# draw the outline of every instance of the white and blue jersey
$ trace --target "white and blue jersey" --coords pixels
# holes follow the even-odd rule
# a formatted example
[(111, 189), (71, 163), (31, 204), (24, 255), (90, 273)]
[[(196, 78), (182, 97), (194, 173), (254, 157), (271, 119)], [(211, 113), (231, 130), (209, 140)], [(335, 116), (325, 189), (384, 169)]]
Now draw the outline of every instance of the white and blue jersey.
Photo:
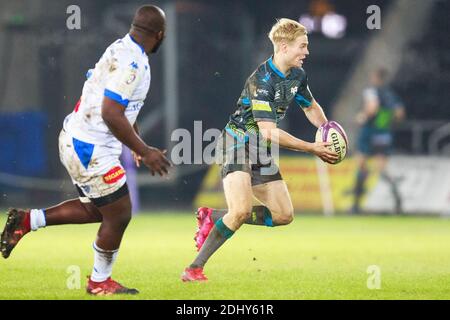
[(149, 90), (151, 77), (148, 57), (144, 50), (128, 33), (125, 37), (116, 41), (108, 47), (93, 69), (89, 70), (87, 74), (87, 79), (84, 84), (80, 100), (75, 109), (66, 119), (64, 123), (64, 128), (71, 136), (84, 142), (99, 145), (106, 145), (111, 148), (121, 149), (121, 144), (111, 132), (103, 120), (101, 114), (102, 102), (105, 95), (125, 107), (125, 115), (131, 124), (134, 124)]
[(85, 196), (91, 199), (106, 196), (116, 191), (124, 185), (126, 181), (125, 172), (119, 160), (122, 150), (122, 144), (111, 132), (102, 118), (102, 104), (105, 96), (125, 107), (125, 115), (132, 126), (135, 122), (149, 90), (151, 77), (148, 57), (143, 48), (128, 33), (125, 37), (116, 41), (108, 47), (93, 69), (89, 70), (82, 91), (82, 95), (73, 112), (66, 117), (59, 139), (60, 159), (68, 171), (74, 184), (80, 188)]

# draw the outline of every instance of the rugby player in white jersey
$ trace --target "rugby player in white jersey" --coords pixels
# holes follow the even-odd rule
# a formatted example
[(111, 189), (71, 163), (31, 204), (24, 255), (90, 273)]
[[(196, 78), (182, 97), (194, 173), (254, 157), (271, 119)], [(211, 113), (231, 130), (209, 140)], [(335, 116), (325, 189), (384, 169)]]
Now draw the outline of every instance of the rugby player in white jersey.
[(137, 294), (138, 290), (127, 288), (111, 279), (113, 265), (118, 253), (123, 234), (131, 218), (131, 203), (126, 181), (126, 174), (119, 160), (123, 143), (131, 149), (137, 162), (142, 161), (149, 169), (152, 175), (156, 173), (162, 176), (168, 173), (170, 165), (162, 150), (149, 146), (140, 138), (136, 123), (136, 119), (147, 95), (150, 85), (150, 70), (148, 55), (157, 51), (164, 38), (165, 30), (165, 13), (156, 6), (147, 5), (141, 7), (136, 11), (129, 34), (110, 45), (92, 70), (88, 72), (80, 100), (71, 114), (66, 117), (59, 139), (59, 158), (67, 170), (80, 196), (49, 208), (28, 210), (14, 209), (9, 210), (7, 221), (1, 236), (0, 250), (4, 258), (8, 258), (20, 239), (31, 230), (35, 231), (46, 226), (68, 224), (101, 223), (96, 239), (93, 244), (94, 254), (94, 265), (86, 289), (88, 293), (96, 295), (121, 294)]

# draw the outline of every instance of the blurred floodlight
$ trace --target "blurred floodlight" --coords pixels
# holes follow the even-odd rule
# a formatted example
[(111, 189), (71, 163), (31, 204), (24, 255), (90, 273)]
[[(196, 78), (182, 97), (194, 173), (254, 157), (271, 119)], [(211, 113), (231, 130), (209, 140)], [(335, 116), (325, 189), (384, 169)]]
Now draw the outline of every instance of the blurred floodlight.
[(333, 38), (342, 38), (345, 34), (346, 29), (347, 25), (347, 20), (344, 16), (334, 13), (330, 13), (325, 15), (322, 19), (322, 32), (326, 37)]
[(311, 16), (307, 14), (302, 14), (299, 19), (299, 23), (301, 23), (307, 29), (308, 33), (313, 33), (311, 32), (317, 31), (316, 23), (315, 22), (314, 17)]

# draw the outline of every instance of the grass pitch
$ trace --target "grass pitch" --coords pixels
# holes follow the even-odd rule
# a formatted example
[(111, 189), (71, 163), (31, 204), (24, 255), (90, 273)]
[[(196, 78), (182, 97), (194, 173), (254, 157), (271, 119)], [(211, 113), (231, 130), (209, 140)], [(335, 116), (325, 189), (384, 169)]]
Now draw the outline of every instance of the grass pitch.
[[(7, 260), (0, 259), (0, 299), (254, 299), (450, 299), (450, 220), (441, 218), (397, 217), (338, 217), (330, 218), (298, 215), (290, 226), (272, 228), (244, 225), (210, 260), (204, 271), (210, 280), (206, 283), (181, 283), (180, 278), (181, 271), (192, 261), (196, 254), (193, 239), (196, 223), (193, 214), (155, 213), (134, 217), (126, 233), (112, 277), (127, 286), (139, 288), (139, 296), (91, 297), (85, 294), (86, 277), (91, 271), (93, 259), (92, 244), (99, 225), (79, 225), (48, 227), (25, 236)], [(380, 289), (372, 289), (377, 283), (369, 266), (378, 266)], [(0, 222), (3, 229), (5, 215), (1, 214)]]

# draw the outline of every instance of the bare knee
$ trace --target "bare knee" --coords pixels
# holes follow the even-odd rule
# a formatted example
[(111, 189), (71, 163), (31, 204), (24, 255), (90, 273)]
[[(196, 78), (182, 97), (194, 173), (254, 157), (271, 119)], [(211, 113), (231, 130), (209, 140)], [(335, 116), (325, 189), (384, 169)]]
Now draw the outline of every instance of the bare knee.
[(229, 210), (229, 211), (224, 217), (224, 223), (228, 225), (232, 230), (237, 230), (248, 218), (251, 214), (251, 209), (238, 209), (236, 210)]
[(291, 223), (292, 221), (293, 223), (294, 217), (293, 213), (291, 214), (282, 216), (281, 223), (283, 225), (287, 225)]
[(289, 208), (285, 210), (280, 214), (278, 215), (276, 221), (273, 221), (278, 225), (287, 225), (291, 223), (294, 219), (294, 212), (293, 208)]
[(251, 209), (238, 209), (240, 210), (230, 211), (230, 213), (233, 217), (235, 221), (242, 223), (244, 223), (246, 220), (251, 214)]

